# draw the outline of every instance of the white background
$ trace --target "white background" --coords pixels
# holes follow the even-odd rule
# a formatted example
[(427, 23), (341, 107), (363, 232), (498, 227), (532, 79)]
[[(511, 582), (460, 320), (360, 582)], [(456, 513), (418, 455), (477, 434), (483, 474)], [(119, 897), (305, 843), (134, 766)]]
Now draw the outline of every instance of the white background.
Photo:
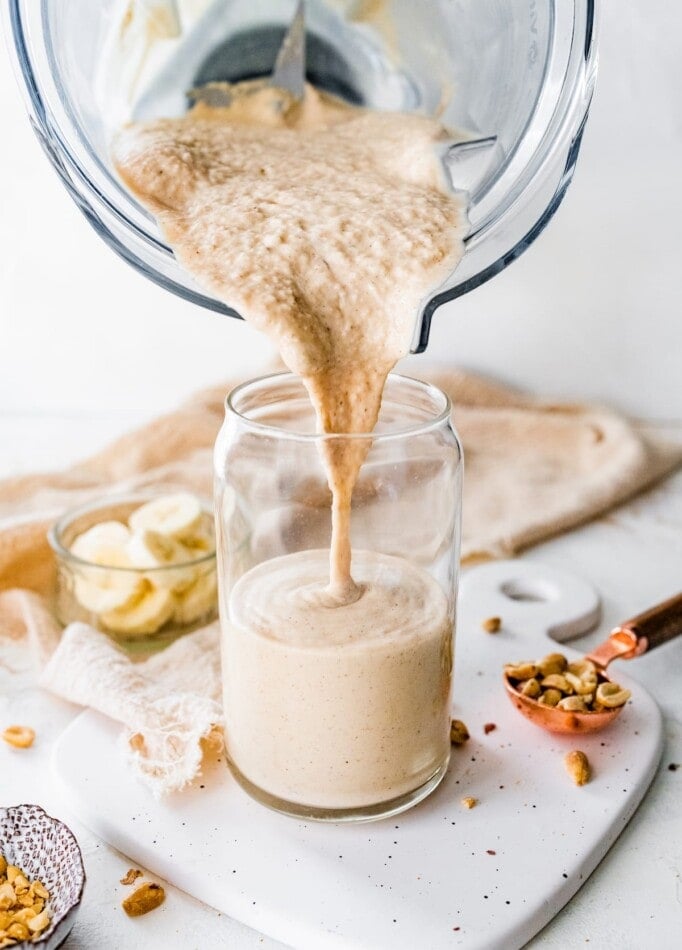
[[(559, 213), (538, 243), (499, 278), (437, 313), (428, 356), (485, 371), (547, 396), (605, 401), (638, 416), (660, 419), (682, 419), (682, 39), (682, 14), (667, 0), (607, 0), (603, 11), (600, 78), (576, 178)], [(114, 257), (81, 217), (45, 160), (28, 125), (4, 50), (0, 50), (0, 109), (3, 116), (0, 155), (0, 413), (120, 414), (121, 422), (165, 410), (195, 388), (259, 369), (271, 354), (267, 343), (243, 324), (199, 310), (152, 285)]]

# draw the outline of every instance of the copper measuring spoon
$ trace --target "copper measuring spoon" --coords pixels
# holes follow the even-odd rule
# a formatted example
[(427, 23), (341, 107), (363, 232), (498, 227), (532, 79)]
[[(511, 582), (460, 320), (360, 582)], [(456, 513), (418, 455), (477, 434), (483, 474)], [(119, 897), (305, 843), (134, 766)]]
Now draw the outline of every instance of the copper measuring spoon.
[[(682, 592), (674, 597), (619, 625), (610, 634), (607, 640), (584, 657), (593, 662), (602, 681), (610, 681), (605, 671), (613, 659), (631, 659), (673, 639), (682, 633)], [(537, 700), (519, 693), (505, 673), (504, 682), (506, 691), (515, 708), (536, 725), (554, 733), (575, 734), (597, 731), (611, 725), (625, 706), (597, 711), (575, 712), (542, 705)]]

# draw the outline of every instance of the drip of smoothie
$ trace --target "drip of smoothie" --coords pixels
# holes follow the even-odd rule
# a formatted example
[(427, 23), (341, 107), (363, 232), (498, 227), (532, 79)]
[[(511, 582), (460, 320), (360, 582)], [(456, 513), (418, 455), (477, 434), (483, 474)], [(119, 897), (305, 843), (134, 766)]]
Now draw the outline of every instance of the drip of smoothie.
[[(284, 92), (258, 82), (229, 87), (231, 104), (217, 109), (199, 101), (185, 117), (130, 125), (115, 138), (114, 157), (121, 178), (155, 216), (174, 253), (200, 285), (235, 308), (276, 343), (287, 366), (303, 379), (316, 411), (320, 432), (331, 434), (370, 434), (376, 425), (386, 378), (397, 361), (409, 351), (416, 316), (425, 298), (453, 271), (462, 254), (466, 220), (463, 198), (447, 191), (437, 147), (453, 138), (438, 121), (415, 115), (376, 113), (354, 108), (308, 87), (303, 103), (296, 103)], [(353, 490), (369, 441), (338, 438), (325, 441), (323, 455), (333, 499), (329, 586), (319, 595), (328, 606), (352, 604), (363, 592), (351, 575), (350, 513)]]

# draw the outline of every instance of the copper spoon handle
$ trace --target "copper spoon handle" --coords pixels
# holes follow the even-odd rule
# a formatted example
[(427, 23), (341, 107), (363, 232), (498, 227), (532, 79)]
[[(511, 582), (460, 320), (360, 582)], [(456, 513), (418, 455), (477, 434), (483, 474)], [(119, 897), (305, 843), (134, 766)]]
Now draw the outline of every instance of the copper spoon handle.
[(586, 657), (591, 660), (601, 669), (605, 669), (614, 658), (630, 659), (671, 640), (682, 633), (682, 592), (666, 601), (621, 624), (612, 631), (607, 641), (599, 646)]

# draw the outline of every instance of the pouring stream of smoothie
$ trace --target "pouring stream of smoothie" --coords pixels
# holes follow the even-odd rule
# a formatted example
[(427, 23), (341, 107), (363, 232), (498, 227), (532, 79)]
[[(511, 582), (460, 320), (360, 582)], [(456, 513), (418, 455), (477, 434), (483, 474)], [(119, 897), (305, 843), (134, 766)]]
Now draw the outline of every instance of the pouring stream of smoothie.
[[(371, 112), (351, 107), (308, 86), (304, 100), (296, 104), (287, 93), (257, 82), (231, 87), (231, 105), (217, 109), (199, 101), (185, 117), (130, 125), (118, 134), (114, 144), (115, 165), (126, 184), (153, 214), (179, 260), (202, 286), (235, 308), (276, 343), (287, 366), (303, 379), (315, 408), (320, 431), (332, 435), (369, 434), (375, 429), (387, 376), (398, 360), (408, 352), (420, 303), (452, 272), (462, 255), (466, 221), (464, 199), (447, 190), (437, 146), (453, 138), (436, 120), (413, 115)], [(339, 438), (323, 442), (323, 457), (333, 498), (329, 586), (319, 595), (326, 606), (351, 604), (362, 594), (351, 575), (350, 511), (353, 488), (368, 449), (368, 441)]]

